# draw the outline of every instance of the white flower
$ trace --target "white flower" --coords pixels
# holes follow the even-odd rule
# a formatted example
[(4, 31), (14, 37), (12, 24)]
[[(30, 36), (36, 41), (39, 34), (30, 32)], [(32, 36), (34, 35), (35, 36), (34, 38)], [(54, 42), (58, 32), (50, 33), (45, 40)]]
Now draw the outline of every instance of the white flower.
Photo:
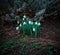
[(39, 22), (37, 25), (41, 25)]
[(31, 21), (29, 21), (29, 24), (33, 24), (33, 22)]
[(29, 21), (29, 24), (31, 24), (31, 21)]
[(24, 18), (26, 18), (25, 14), (23, 17)]
[(35, 22), (36, 25), (39, 23)]
[(19, 21), (16, 22), (19, 24)]
[(20, 23), (20, 28), (22, 26)]
[(25, 19), (24, 17), (23, 20)]
[(19, 30), (19, 27), (16, 27), (16, 30)]
[(35, 31), (35, 28), (33, 28), (33, 31)]
[(23, 22), (23, 24), (26, 24), (26, 22)]

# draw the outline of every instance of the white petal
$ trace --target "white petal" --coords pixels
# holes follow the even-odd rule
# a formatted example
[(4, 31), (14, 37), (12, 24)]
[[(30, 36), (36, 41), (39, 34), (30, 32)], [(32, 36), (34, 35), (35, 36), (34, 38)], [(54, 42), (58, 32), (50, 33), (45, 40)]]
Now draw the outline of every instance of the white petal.
[(23, 20), (25, 19), (24, 17)]
[(19, 24), (19, 21), (16, 22)]
[(20, 28), (22, 26), (20, 23)]
[(26, 22), (23, 22), (23, 24), (26, 24)]
[(20, 27), (16, 27), (16, 30), (20, 29), (18, 28)]
[(29, 21), (29, 24), (33, 24), (33, 22), (31, 21)]
[(34, 23), (37, 24), (37, 22)]
[(25, 14), (23, 17), (24, 18), (26, 18)]
[(39, 22), (38, 25), (41, 25)]
[(29, 24), (31, 24), (31, 21), (29, 21)]
[(33, 28), (33, 31), (35, 31), (35, 28)]

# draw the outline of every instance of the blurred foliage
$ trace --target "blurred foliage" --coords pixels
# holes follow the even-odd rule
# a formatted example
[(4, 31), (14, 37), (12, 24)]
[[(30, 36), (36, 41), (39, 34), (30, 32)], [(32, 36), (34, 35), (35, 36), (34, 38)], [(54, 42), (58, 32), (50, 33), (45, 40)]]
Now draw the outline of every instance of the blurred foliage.
[(27, 35), (23, 35), (20, 39), (21, 42), (28, 42), (28, 39)]
[[(4, 43), (0, 46), (0, 55), (8, 55), (9, 51), (7, 50), (12, 48), (13, 50), (17, 48), (17, 46), (21, 47), (18, 49), (20, 49), (19, 52), (20, 55), (27, 55), (29, 53), (25, 51), (28, 50), (30, 50), (28, 51), (35, 49), (39, 49), (43, 52), (44, 51), (48, 53), (48, 55), (54, 55), (52, 54), (56, 53), (57, 50), (54, 46), (50, 45), (43, 46), (39, 44), (38, 45), (38, 41), (37, 43), (36, 41), (31, 44), (33, 45), (29, 45), (26, 43), (21, 43), (22, 42), (16, 40), (14, 41), (8, 41)], [(31, 54), (33, 52), (32, 50)], [(19, 45), (17, 45), (17, 44), (18, 44)]]
[[(44, 16), (48, 17), (48, 16), (50, 17), (51, 15), (54, 18), (57, 17), (57, 15), (59, 15), (60, 14), (60, 11), (59, 12), (60, 4), (59, 4), (59, 0), (47, 0), (47, 1), (46, 0), (7, 0), (5, 1), (5, 0), (1, 0), (0, 4), (2, 12), (0, 12), (1, 15), (6, 17), (6, 14), (8, 14), (10, 18), (10, 19), (8, 18), (9, 20), (13, 20), (14, 22), (15, 20), (12, 19), (16, 19), (9, 14), (13, 13), (15, 17), (17, 13), (18, 14), (19, 12), (24, 12), (24, 10), (27, 8), (29, 9), (29, 11), (33, 12), (34, 11), (35, 13), (39, 12), (39, 10), (46, 9), (46, 11), (44, 12)], [(3, 12), (4, 14), (2, 14)], [(4, 9), (5, 9), (5, 10)], [(4, 10), (4, 11), (3, 11)], [(4, 18), (5, 19), (5, 18)]]

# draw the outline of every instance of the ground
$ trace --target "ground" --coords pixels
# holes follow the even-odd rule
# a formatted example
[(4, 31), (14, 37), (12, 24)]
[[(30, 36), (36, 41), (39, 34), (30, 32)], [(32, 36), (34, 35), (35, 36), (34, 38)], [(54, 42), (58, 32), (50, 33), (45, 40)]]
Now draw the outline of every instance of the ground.
[[(41, 24), (43, 26), (43, 30), (41, 31), (40, 36), (38, 36), (34, 38), (33, 38), (29, 36), (28, 37), (28, 41), (29, 39), (28, 43), (30, 44), (34, 42), (35, 41), (36, 41), (40, 44), (45, 46), (49, 44), (56, 46), (58, 48), (60, 48), (59, 46), (60, 42), (60, 26), (59, 28), (60, 23), (54, 20), (50, 20), (46, 19), (42, 21)], [(17, 40), (21, 37), (22, 33), (21, 35), (20, 31), (18, 31), (14, 28), (16, 28), (16, 25), (15, 24), (1, 23), (2, 21), (0, 23), (0, 45), (2, 45), (5, 41), (9, 40), (7, 41), (12, 40)], [(60, 55), (58, 50), (58, 53), (55, 55)], [(38, 51), (34, 51), (37, 52), (39, 53), (40, 52)], [(18, 51), (16, 54), (13, 55), (17, 55)], [(9, 54), (12, 55), (14, 54)], [(17, 51), (17, 50), (16, 49), (16, 51)], [(37, 55), (38, 55), (38, 54), (37, 53)], [(40, 55), (41, 54), (39, 54), (39, 55)], [(45, 55), (45, 54), (44, 53), (44, 55)]]

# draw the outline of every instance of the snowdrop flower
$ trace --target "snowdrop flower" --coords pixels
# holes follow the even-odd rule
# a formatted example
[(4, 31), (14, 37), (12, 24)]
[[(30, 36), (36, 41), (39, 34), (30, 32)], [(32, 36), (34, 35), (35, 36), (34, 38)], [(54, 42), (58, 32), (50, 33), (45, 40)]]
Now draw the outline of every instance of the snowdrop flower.
[(23, 17), (24, 18), (26, 18), (25, 14)]
[(20, 23), (20, 28), (22, 26)]
[(36, 25), (39, 23), (35, 22)]
[(42, 24), (38, 23), (37, 26), (38, 24), (38, 26)]
[(23, 24), (26, 24), (26, 22), (23, 22)]
[(25, 20), (25, 18), (22, 19)]
[(19, 21), (16, 22), (19, 24)]
[(35, 28), (33, 28), (33, 31), (35, 31)]
[(29, 24), (33, 24), (33, 22), (31, 21), (29, 21)]
[(31, 24), (31, 21), (29, 21), (29, 24)]
[(19, 30), (19, 27), (16, 27), (16, 30)]

